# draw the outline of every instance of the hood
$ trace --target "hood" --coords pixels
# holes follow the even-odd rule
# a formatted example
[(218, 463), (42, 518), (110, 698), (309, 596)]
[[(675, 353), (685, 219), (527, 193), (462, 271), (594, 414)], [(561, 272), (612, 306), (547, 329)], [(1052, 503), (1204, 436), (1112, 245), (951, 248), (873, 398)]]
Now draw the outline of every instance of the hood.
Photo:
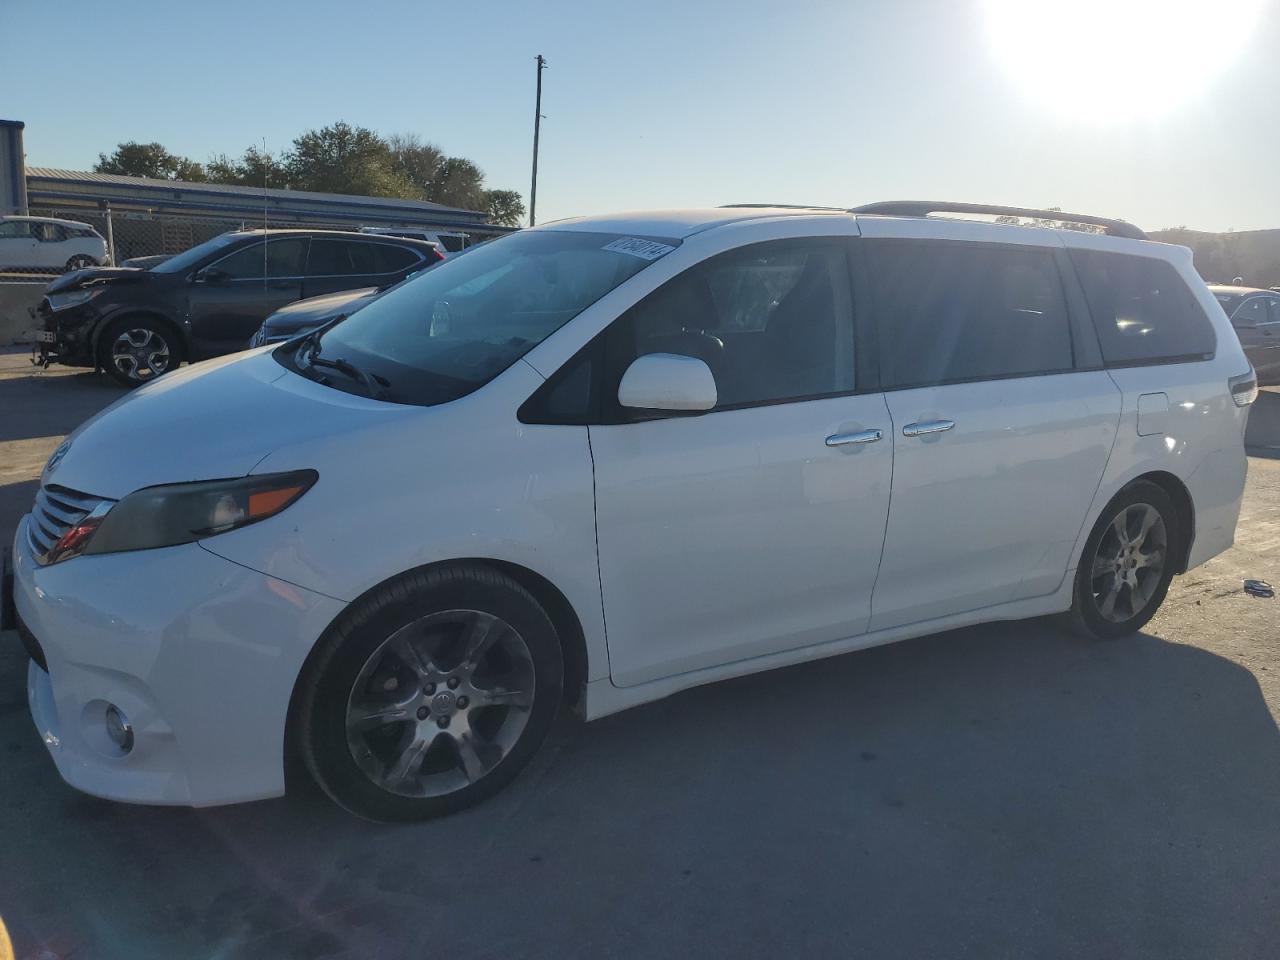
[(270, 347), (183, 367), (125, 396), (83, 424), (60, 446), (40, 480), (99, 497), (119, 499), (138, 489), (152, 485), (247, 476), (269, 453), (285, 445), (322, 435), (332, 436), (411, 413), (413, 408), (370, 400), (323, 386), (286, 370), (271, 355)]
[(147, 275), (147, 271), (134, 268), (117, 267), (119, 268), (92, 268), (73, 271), (62, 275), (51, 282), (46, 289), (45, 293), (54, 293), (77, 288), (93, 283), (112, 283), (136, 280)]
[(264, 321), (264, 326), (271, 334), (318, 325), (338, 313), (351, 313), (363, 306), (378, 294), (379, 288), (373, 287), (327, 294), (294, 302), (276, 311)]

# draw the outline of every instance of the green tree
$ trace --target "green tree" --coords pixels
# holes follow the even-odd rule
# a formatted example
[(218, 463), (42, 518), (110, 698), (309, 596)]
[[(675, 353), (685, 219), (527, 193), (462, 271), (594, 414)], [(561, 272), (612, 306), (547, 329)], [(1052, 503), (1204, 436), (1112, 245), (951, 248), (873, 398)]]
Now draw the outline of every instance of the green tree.
[(391, 170), (419, 190), (421, 198), (428, 198), (438, 178), (445, 155), (437, 146), (424, 141), (415, 134), (394, 134), (385, 139), (391, 158)]
[(251, 145), (238, 160), (221, 154), (211, 159), (206, 166), (208, 181), (215, 183), (254, 186), (284, 187), (289, 185), (288, 172), (285, 166), (269, 153)]
[(100, 153), (98, 161), (94, 166), (95, 172), (158, 179), (179, 180), (202, 182), (207, 179), (202, 164), (172, 153), (157, 142), (141, 144), (131, 141), (118, 144), (114, 152), (110, 155)]
[(485, 175), (474, 163), (462, 157), (444, 157), (439, 166), (437, 176), (426, 198), (431, 201), (455, 207), (472, 210), (483, 210), (485, 202), (483, 181)]
[(518, 226), (526, 213), (526, 209), (519, 191), (494, 189), (484, 191), (485, 202), (483, 207), (491, 223), (507, 226)]
[(391, 152), (386, 142), (371, 130), (340, 121), (330, 126), (305, 133), (296, 139), (285, 161), (291, 187), (306, 190), (367, 196), (386, 196), (409, 197), (416, 193), (413, 184), (393, 171)]

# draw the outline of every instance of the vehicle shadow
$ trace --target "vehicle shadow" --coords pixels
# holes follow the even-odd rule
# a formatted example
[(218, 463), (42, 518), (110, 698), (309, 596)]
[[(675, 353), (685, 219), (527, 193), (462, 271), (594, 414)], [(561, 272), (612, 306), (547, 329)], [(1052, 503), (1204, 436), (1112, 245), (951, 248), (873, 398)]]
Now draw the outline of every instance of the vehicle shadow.
[(0, 357), (4, 362), (4, 375), (0, 380), (0, 442), (16, 441), (67, 434), (127, 391), (103, 376), (88, 370), (72, 374), (46, 371), (34, 366), (24, 370), (21, 365), (27, 361), (9, 354)]
[(350, 818), (305, 785), (283, 800), (201, 811), (123, 806), (80, 796), (61, 784), (22, 710), (16, 664), (0, 660), (0, 735), (9, 767), (0, 782), (0, 845), (7, 869), (0, 875), (0, 904), (19, 951), (70, 953), (91, 945), (128, 944), (134, 955), (257, 957), (409, 955), (433, 950), (456, 956), (929, 956), (1148, 957), (1265, 956), (1280, 934), (1275, 898), (1280, 868), (1280, 732), (1250, 672), (1204, 650), (1144, 635), (1111, 644), (1069, 638), (1050, 620), (970, 628), (706, 687), (584, 726), (565, 718), (534, 765), (509, 789), (478, 808), (435, 823), (382, 827)]

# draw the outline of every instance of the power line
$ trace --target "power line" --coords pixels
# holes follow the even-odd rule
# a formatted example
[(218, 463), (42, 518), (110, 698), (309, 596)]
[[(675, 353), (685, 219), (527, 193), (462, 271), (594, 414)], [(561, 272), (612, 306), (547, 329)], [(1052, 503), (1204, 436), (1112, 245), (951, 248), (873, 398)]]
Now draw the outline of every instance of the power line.
[(540, 53), (536, 58), (536, 91), (534, 137), (533, 143), (532, 179), (530, 196), (529, 219), (529, 226), (534, 226), (536, 222), (536, 201), (540, 122), (543, 117), (541, 113), (542, 71), (548, 66), (545, 59)]

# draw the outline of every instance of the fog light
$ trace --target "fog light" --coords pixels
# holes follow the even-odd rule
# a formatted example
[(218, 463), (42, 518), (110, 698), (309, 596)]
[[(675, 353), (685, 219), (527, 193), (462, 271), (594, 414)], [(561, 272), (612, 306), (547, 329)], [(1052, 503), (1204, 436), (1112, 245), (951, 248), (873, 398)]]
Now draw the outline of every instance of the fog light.
[(131, 726), (126, 717), (120, 709), (114, 705), (109, 705), (105, 712), (105, 724), (107, 734), (111, 741), (125, 753), (131, 752), (134, 742), (134, 734)]

